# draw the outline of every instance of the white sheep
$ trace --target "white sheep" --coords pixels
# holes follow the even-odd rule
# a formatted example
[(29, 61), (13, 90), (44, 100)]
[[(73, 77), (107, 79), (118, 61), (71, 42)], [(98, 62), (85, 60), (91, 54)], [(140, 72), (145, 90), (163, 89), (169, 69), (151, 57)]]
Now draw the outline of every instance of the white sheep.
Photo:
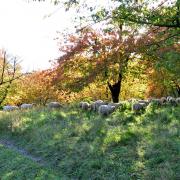
[(3, 107), (3, 111), (11, 111), (19, 109), (19, 107), (18, 106), (14, 106), (8, 105)]
[(117, 108), (121, 106), (123, 104), (121, 103), (114, 103), (112, 102), (107, 105), (111, 106), (115, 106), (115, 108)]
[(174, 97), (170, 96), (167, 96), (167, 98), (166, 98), (169, 103), (169, 101), (170, 99)]
[(48, 108), (61, 108), (63, 106), (58, 102), (49, 102), (51, 103), (47, 104)]
[(79, 106), (81, 109), (84, 102), (81, 101), (79, 104)]
[(165, 104), (167, 102), (167, 98), (165, 97), (161, 97), (160, 101), (161, 99), (161, 104)]
[(115, 106), (107, 105), (100, 105), (99, 110), (98, 108), (98, 112), (99, 114), (104, 116), (107, 115), (111, 114), (115, 109), (116, 107)]
[(145, 103), (147, 107), (148, 104), (149, 105), (150, 102), (147, 100), (138, 100), (139, 103)]
[(147, 107), (146, 103), (135, 103), (133, 104), (132, 105), (132, 109), (133, 111), (138, 112), (145, 109), (146, 105)]
[(95, 111), (95, 102), (93, 102), (92, 104), (91, 102), (89, 109)]
[(82, 102), (81, 108), (84, 110), (88, 110), (90, 108), (90, 104), (87, 102)]
[(175, 98), (171, 97), (169, 99), (168, 97), (168, 102), (172, 105), (177, 105), (176, 100)]
[(102, 105), (107, 105), (107, 103), (102, 101), (103, 100), (98, 100), (94, 102), (93, 107), (92, 107), (94, 111), (98, 111), (99, 107)]
[(180, 106), (180, 97), (176, 98), (176, 104), (179, 104)]
[(23, 104), (19, 107), (22, 109), (28, 109), (33, 108), (34, 104)]

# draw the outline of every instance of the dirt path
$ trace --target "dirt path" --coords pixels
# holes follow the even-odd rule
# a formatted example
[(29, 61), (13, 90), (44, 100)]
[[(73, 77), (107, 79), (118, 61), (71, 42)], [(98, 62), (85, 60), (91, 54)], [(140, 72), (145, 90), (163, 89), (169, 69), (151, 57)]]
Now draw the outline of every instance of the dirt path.
[(12, 141), (5, 139), (0, 139), (0, 145), (2, 145), (7, 148), (11, 150), (15, 151), (26, 158), (27, 158), (37, 163), (42, 166), (46, 166), (46, 164), (40, 157), (36, 157), (32, 155), (28, 152), (25, 150), (16, 146)]

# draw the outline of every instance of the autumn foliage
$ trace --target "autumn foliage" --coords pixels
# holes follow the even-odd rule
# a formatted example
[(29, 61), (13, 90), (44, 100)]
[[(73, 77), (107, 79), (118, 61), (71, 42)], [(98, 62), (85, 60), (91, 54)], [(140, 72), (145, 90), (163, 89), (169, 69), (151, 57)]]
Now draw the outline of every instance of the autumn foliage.
[(117, 27), (110, 31), (96, 30), (92, 28), (84, 28), (82, 31), (72, 35), (67, 35), (63, 43), (61, 40), (59, 43), (59, 50), (61, 55), (58, 60), (55, 60), (52, 68), (42, 71), (37, 71), (26, 74), (18, 80), (14, 82), (4, 103), (14, 104), (29, 103), (45, 104), (50, 101), (58, 101), (66, 103), (83, 100), (91, 100), (102, 99), (110, 101), (113, 99), (113, 96), (110, 85), (112, 86), (119, 83), (120, 100), (132, 98), (142, 98), (167, 96), (169, 95), (176, 96), (180, 96), (180, 57), (180, 48), (177, 36), (179, 34), (179, 30), (173, 30), (166, 27), (150, 27), (140, 33), (138, 29), (124, 29)]

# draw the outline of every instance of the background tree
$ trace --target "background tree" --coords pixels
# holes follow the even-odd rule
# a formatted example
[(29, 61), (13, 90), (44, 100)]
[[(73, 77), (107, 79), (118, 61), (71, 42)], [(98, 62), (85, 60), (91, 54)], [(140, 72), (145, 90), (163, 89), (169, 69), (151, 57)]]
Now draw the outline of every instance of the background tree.
[(54, 73), (50, 70), (44, 70), (42, 71), (36, 71), (25, 75), (18, 83), (20, 88), (19, 89), (17, 92), (17, 94), (20, 99), (19, 103), (34, 103), (44, 105), (46, 104), (48, 100), (54, 100), (54, 102), (57, 98), (57, 88), (56, 90), (52, 84), (53, 74)]
[[(148, 72), (162, 72), (169, 75), (163, 75), (166, 86), (161, 84), (155, 86), (158, 90), (158, 87), (164, 87), (167, 95), (172, 93), (168, 90), (171, 86), (179, 92), (179, 61), (180, 57), (178, 45), (179, 43), (180, 30), (179, 25), (179, 9), (180, 1), (138, 1), (134, 0), (126, 1), (125, 0), (121, 1), (116, 0), (111, 4), (93, 4), (88, 1), (78, 1), (70, 0), (65, 2), (65, 5), (67, 9), (74, 5), (80, 15), (75, 18), (80, 20), (80, 25), (77, 29), (77, 34), (80, 34), (78, 38), (74, 41), (73, 36), (70, 36), (71, 40), (69, 42), (70, 44), (64, 49), (65, 55), (60, 58), (59, 65), (61, 69), (58, 74), (60, 79), (64, 76), (62, 72), (64, 66), (69, 67), (67, 61), (71, 61), (76, 60), (78, 65), (80, 58), (89, 59), (89, 70), (83, 78), (78, 77), (75, 81), (74, 77), (68, 82), (81, 82), (83, 87), (84, 87), (86, 83), (91, 83), (88, 79), (92, 81), (100, 72), (104, 73), (104, 78), (108, 79), (110, 73), (110, 69), (115, 71), (117, 79), (113, 83), (108, 81), (108, 85), (114, 102), (118, 101), (120, 91), (123, 77), (128, 68), (129, 58), (133, 60), (137, 59), (135, 55), (140, 56), (141, 60), (146, 61), (147, 70), (146, 75), (153, 75)], [(117, 32), (117, 27), (119, 28), (118, 37), (114, 50), (111, 49), (109, 45), (106, 44), (101, 35), (96, 35), (91, 28), (87, 28), (95, 25), (94, 24), (101, 24), (101, 30), (112, 33)], [(87, 29), (90, 30), (86, 36), (85, 33)], [(143, 27), (144, 35), (140, 33)], [(111, 52), (112, 53), (107, 52), (109, 47)], [(88, 58), (84, 58), (85, 53)], [(112, 69), (108, 67), (117, 67)], [(163, 82), (153, 79), (157, 82)], [(93, 72), (91, 77), (90, 71)], [(111, 66), (108, 62), (111, 61)], [(82, 83), (85, 78), (85, 83)], [(113, 44), (112, 39), (111, 40), (111, 44)], [(82, 27), (82, 21), (84, 24)]]
[(66, 43), (64, 46), (60, 45), (60, 50), (66, 53), (59, 59), (57, 68), (58, 74), (57, 72), (58, 79), (61, 83), (64, 77), (67, 81), (65, 82), (73, 82), (73, 88), (75, 83), (80, 91), (83, 88), (93, 82), (99, 83), (99, 89), (102, 83), (107, 84), (111, 93), (112, 99), (114, 102), (118, 102), (119, 98), (119, 94), (121, 89), (122, 80), (125, 79), (125, 74), (129, 67), (129, 62), (135, 61), (139, 60), (138, 55), (143, 52), (139, 51), (138, 48), (136, 32), (128, 32), (129, 36), (125, 35), (126, 34), (121, 35), (118, 30), (113, 32), (97, 32), (91, 29), (87, 29), (79, 36), (70, 36)]
[(8, 55), (6, 51), (1, 50), (0, 55), (0, 105), (4, 102), (12, 86), (14, 81), (20, 78), (22, 75), (20, 71), (20, 65), (18, 60), (17, 57), (12, 56)]

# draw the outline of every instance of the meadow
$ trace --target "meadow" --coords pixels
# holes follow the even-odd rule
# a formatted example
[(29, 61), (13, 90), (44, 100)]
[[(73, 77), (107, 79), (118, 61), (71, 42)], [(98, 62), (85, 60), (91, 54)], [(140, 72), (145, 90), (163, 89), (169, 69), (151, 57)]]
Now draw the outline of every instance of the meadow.
[[(0, 95), (0, 180), (114, 180), (180, 180), (180, 0), (111, 0), (103, 1), (81, 0), (23, 0), (21, 5), (20, 0), (9, 1), (0, 0), (0, 12), (2, 16), (0, 38)], [(43, 67), (47, 63), (49, 64), (47, 68)]]
[(145, 111), (140, 114), (133, 113), (129, 108), (125, 109), (119, 109), (109, 116), (101, 116), (94, 112), (80, 110), (76, 104), (65, 106), (59, 110), (53, 110), (43, 107), (37, 107), (33, 109), (9, 112), (0, 112), (0, 143), (0, 160), (0, 175), (1, 179), (78, 179), (126, 179), (161, 179), (165, 180), (180, 179), (180, 106), (167, 106), (159, 108), (154, 106), (149, 106)]

